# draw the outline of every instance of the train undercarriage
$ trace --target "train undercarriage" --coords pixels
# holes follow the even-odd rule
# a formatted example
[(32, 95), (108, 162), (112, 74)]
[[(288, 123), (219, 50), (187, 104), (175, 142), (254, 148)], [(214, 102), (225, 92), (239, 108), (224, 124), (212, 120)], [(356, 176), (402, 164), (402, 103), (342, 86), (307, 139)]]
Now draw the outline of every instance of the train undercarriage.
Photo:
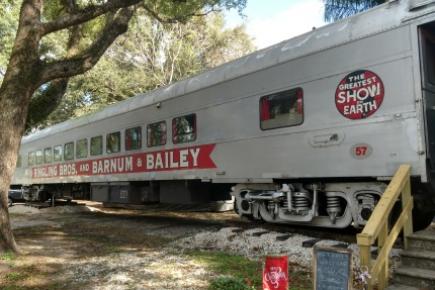
[[(338, 182), (336, 183), (293, 183), (271, 184), (238, 184), (232, 188), (232, 194), (235, 198), (235, 210), (241, 217), (273, 223), (295, 224), (331, 228), (345, 228), (351, 226), (359, 229), (365, 225), (387, 186), (384, 182), (350, 182), (346, 183)], [(416, 230), (427, 227), (433, 219), (435, 212), (435, 205), (433, 199), (434, 195), (423, 189), (420, 183), (412, 187), (414, 191), (414, 226)], [(393, 210), (392, 216), (387, 218), (394, 219), (401, 205), (397, 203), (397, 210)]]
[[(234, 198), (234, 210), (240, 217), (273, 223), (301, 225), (330, 228), (345, 228), (351, 226), (359, 229), (365, 225), (386, 188), (387, 184), (379, 181), (295, 182), (290, 181), (267, 184), (238, 184), (231, 187), (231, 194)], [(192, 204), (206, 203), (231, 199), (228, 193), (230, 185), (226, 184), (204, 183), (199, 181), (161, 181), (147, 182), (87, 183), (39, 185), (30, 186), (24, 192), (24, 198), (29, 201), (44, 201), (52, 198), (89, 199), (106, 203), (144, 204), (151, 203), (181, 204), (185, 203)], [(413, 220), (415, 229), (423, 229), (429, 225), (435, 214), (435, 195), (431, 185), (423, 184), (415, 180), (412, 184), (412, 191), (414, 198)], [(400, 211), (400, 202), (396, 207), (389, 219), (394, 219)]]

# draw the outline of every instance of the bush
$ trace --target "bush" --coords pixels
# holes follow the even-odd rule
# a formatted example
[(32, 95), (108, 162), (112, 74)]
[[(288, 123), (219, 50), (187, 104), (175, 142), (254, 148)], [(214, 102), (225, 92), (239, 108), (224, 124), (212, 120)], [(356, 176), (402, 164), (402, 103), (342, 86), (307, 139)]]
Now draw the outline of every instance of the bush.
[(209, 289), (210, 290), (251, 290), (254, 289), (250, 287), (245, 284), (243, 280), (239, 278), (229, 277), (219, 277), (211, 282)]

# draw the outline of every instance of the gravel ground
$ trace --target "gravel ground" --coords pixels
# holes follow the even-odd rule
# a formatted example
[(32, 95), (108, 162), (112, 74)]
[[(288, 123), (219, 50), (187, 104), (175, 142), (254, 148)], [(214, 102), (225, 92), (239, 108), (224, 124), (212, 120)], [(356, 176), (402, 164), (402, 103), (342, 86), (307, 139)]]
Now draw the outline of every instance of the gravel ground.
[[(10, 208), (13, 227), (16, 231), (17, 241), (25, 254), (14, 262), (12, 266), (3, 264), (0, 268), (0, 288), (2, 288), (1, 272), (9, 272), (19, 268), (31, 268), (31, 273), (41, 273), (42, 277), (32, 274), (19, 285), (34, 289), (160, 289), (206, 289), (210, 279), (218, 275), (185, 253), (192, 250), (221, 251), (244, 256), (254, 260), (260, 259), (266, 255), (288, 255), (290, 264), (303, 271), (311, 271), (312, 263), (312, 247), (302, 247), (303, 243), (315, 240), (312, 236), (292, 230), (288, 232), (278, 232), (262, 226), (249, 228), (228, 226), (228, 214), (222, 214), (223, 220), (219, 221), (219, 214), (213, 215), (213, 220), (209, 221), (196, 213), (155, 213), (148, 215), (142, 211), (98, 208), (91, 206), (61, 206), (53, 208), (37, 209), (22, 205), (17, 205)], [(315, 242), (316, 246), (346, 246), (353, 251), (354, 265), (358, 265), (358, 250), (356, 245), (351, 243), (347, 245), (339, 240), (323, 239)], [(400, 249), (392, 252), (393, 267), (396, 266)], [(51, 273), (55, 274), (50, 282), (45, 281)], [(47, 282), (58, 286), (49, 288)]]
[(159, 251), (150, 251), (139, 253), (127, 253), (115, 254), (104, 257), (99, 257), (72, 261), (70, 268), (65, 272), (66, 277), (79, 284), (84, 282), (92, 284), (89, 289), (101, 290), (112, 289), (160, 289), (164, 290), (169, 289), (206, 289), (208, 284), (206, 277), (214, 275), (207, 271), (202, 265), (198, 264), (186, 257), (172, 254), (164, 250)]
[[(290, 263), (298, 265), (301, 269), (308, 270), (312, 267), (312, 261), (313, 247), (304, 247), (302, 243), (312, 241), (314, 237), (298, 234), (284, 235), (278, 232), (270, 232), (263, 228), (255, 228), (247, 231), (239, 232), (240, 228), (229, 227), (216, 231), (205, 231), (193, 236), (187, 237), (173, 243), (171, 245), (181, 250), (190, 249), (199, 249), (221, 251), (242, 255), (254, 259), (266, 256), (288, 255)], [(337, 240), (321, 240), (315, 243), (315, 247), (332, 247), (336, 246), (348, 248), (352, 251), (354, 268), (359, 266), (359, 252), (357, 244), (347, 244)], [(393, 267), (396, 267), (395, 263), (400, 254), (401, 249), (393, 249), (390, 256), (393, 260)], [(373, 250), (377, 249), (374, 246)]]

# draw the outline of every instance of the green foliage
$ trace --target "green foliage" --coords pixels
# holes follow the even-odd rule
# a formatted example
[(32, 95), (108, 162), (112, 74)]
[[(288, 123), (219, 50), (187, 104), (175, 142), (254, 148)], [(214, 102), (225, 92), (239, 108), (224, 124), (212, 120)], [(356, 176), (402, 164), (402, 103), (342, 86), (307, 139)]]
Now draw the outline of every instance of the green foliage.
[(29, 276), (25, 273), (15, 272), (10, 272), (5, 275), (5, 280), (9, 282), (17, 282), (25, 279)]
[(159, 11), (159, 14), (162, 20), (171, 19), (175, 19), (181, 22), (186, 22), (193, 15), (208, 13), (208, 12), (220, 10), (221, 8), (230, 9), (234, 8), (238, 9), (239, 13), (246, 7), (247, 0), (191, 0), (187, 1), (183, 0), (172, 1), (164, 0), (144, 0), (145, 4), (150, 7), (152, 11)]
[[(223, 9), (237, 9), (240, 14), (246, 5), (246, 0), (156, 0), (143, 0), (142, 10), (137, 10), (138, 14), (135, 22), (130, 27), (129, 36), (124, 36), (110, 49), (109, 54), (101, 60), (96, 69), (85, 77), (81, 76), (77, 77), (70, 82), (69, 92), (61, 107), (50, 115), (50, 119), (43, 123), (41, 127), (88, 113), (114, 102), (122, 100), (135, 94), (159, 87), (196, 73), (219, 63), (219, 50), (226, 53), (220, 58), (224, 61), (239, 56), (253, 49), (251, 41), (240, 27), (231, 32), (220, 26), (215, 45), (207, 44), (215, 56), (206, 53), (205, 49), (197, 49), (202, 39), (192, 23), (199, 24), (203, 33), (209, 23), (200, 17)], [(56, 61), (80, 55), (98, 40), (106, 24), (112, 20), (117, 11), (111, 11), (86, 22), (44, 35), (38, 46), (40, 59), (44, 61)], [(22, 0), (3, 0), (0, 10), (0, 85), (6, 71), (18, 25), (18, 22)], [(88, 9), (93, 5), (105, 4), (107, 0), (78, 0), (72, 1), (44, 0), (41, 19), (44, 23), (56, 20), (81, 9)], [(138, 49), (142, 49), (141, 56), (153, 56), (144, 63), (143, 58), (136, 62)], [(45, 83), (37, 92), (39, 98), (44, 98)], [(134, 48), (133, 53), (121, 48), (124, 44)], [(71, 35), (76, 35), (73, 49), (71, 49)], [(49, 103), (58, 104), (56, 100), (46, 98)], [(131, 39), (139, 34), (140, 43)], [(240, 49), (240, 53), (233, 53), (235, 49)], [(144, 49), (151, 49), (143, 55)], [(206, 40), (214, 40), (207, 35)], [(154, 43), (148, 43), (143, 41), (154, 41)], [(72, 2), (76, 6), (69, 6)]]
[(334, 21), (348, 17), (358, 13), (386, 2), (386, 0), (324, 0), (325, 8), (324, 17), (326, 21)]
[(230, 277), (218, 277), (210, 283), (209, 290), (252, 290), (256, 288), (252, 287), (247, 286), (243, 280), (238, 278)]
[[(251, 260), (239, 255), (233, 255), (221, 252), (213, 252), (193, 251), (187, 254), (196, 261), (204, 265), (209, 271), (221, 275), (220, 277), (213, 280), (212, 281), (209, 289), (215, 290), (220, 289), (261, 289), (262, 283), (262, 276), (263, 262), (260, 260)], [(301, 271), (296, 267), (290, 263), (289, 266), (289, 290), (305, 290), (312, 289), (312, 284), (310, 272)], [(248, 288), (236, 288), (244, 286)]]
[[(236, 289), (258, 289), (262, 284), (262, 262), (250, 260), (242, 256), (229, 254), (221, 252), (202, 252), (196, 251), (188, 254), (196, 261), (203, 264), (212, 271), (228, 278), (219, 278), (213, 281), (212, 285), (216, 287), (228, 284), (234, 287), (238, 287), (240, 285), (245, 285), (246, 288), (233, 288)], [(231, 288), (211, 288), (214, 289), (233, 289)]]
[(9, 0), (4, 2), (0, 8), (0, 84), (6, 69), (9, 59), (12, 48), (14, 38), (16, 33), (17, 25), (17, 21), (19, 13), (19, 5), (22, 1), (14, 0)]
[(196, 17), (187, 23), (163, 24), (149, 17), (143, 11), (135, 17), (128, 32), (122, 36), (114, 43), (95, 67), (86, 74), (71, 79), (67, 92), (62, 102), (41, 127), (84, 115), (138, 94), (161, 87), (242, 56), (254, 50), (251, 38), (247, 34), (243, 26), (225, 30), (223, 16), (219, 13), (213, 13), (204, 17)]
[(14, 253), (10, 251), (7, 251), (0, 254), (0, 261), (4, 261), (8, 262), (14, 260), (16, 256), (15, 255)]

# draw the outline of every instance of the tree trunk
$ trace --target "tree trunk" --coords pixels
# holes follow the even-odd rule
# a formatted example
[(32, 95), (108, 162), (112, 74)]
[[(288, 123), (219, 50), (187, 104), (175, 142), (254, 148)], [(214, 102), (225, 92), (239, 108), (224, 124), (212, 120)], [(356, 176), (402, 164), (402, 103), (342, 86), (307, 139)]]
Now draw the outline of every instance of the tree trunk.
[(0, 251), (11, 250), (9, 251), (18, 252), (18, 248), (13, 235), (10, 223), (8, 209), (8, 205), (7, 201), (9, 188), (15, 168), (19, 148), (22, 135), (24, 131), (28, 105), (31, 96), (34, 90), (35, 86), (30, 75), (22, 73), (20, 77), (16, 78), (5, 78), (0, 89), (0, 106), (1, 110), (0, 119), (0, 133), (1, 131), (0, 145), (2, 156), (0, 160)]
[(9, 250), (14, 252), (18, 252), (18, 248), (13, 235), (10, 223), (7, 200), (9, 187), (15, 170), (17, 157), (22, 135), (24, 131), (27, 113), (31, 96), (35, 90), (41, 83), (39, 71), (40, 67), (40, 62), (38, 52), (39, 44), (42, 34), (40, 20), (40, 15), (42, 4), (42, 0), (23, 0), (20, 12), (20, 16), (18, 28), (8, 65), (3, 81), (0, 88), (0, 108), (1, 112), (0, 117), (0, 149), (2, 154), (0, 160), (0, 251), (4, 251)]
[[(18, 249), (12, 232), (9, 217), (7, 201), (9, 188), (15, 168), (21, 138), (24, 132), (29, 105), (32, 95), (37, 88), (47, 82), (54, 80), (62, 82), (61, 78), (67, 78), (85, 72), (93, 67), (105, 51), (116, 38), (127, 30), (129, 21), (135, 11), (135, 7), (127, 7), (136, 3), (126, 4), (122, 1), (117, 2), (121, 7), (128, 6), (120, 9), (112, 21), (107, 23), (103, 29), (101, 34), (88, 49), (78, 56), (48, 63), (41, 61), (38, 53), (41, 37), (47, 32), (41, 23), (40, 17), (43, 0), (23, 0), (18, 28), (7, 70), (0, 88), (0, 135), (0, 149), (2, 153), (0, 160), (0, 251), (10, 250), (18, 253)], [(55, 23), (62, 26), (66, 22), (62, 20)], [(70, 49), (74, 49), (74, 41), (68, 45)], [(75, 23), (74, 17), (72, 25), (82, 24)], [(128, 3), (139, 0), (129, 0)], [(74, 50), (68, 52), (74, 55)]]

